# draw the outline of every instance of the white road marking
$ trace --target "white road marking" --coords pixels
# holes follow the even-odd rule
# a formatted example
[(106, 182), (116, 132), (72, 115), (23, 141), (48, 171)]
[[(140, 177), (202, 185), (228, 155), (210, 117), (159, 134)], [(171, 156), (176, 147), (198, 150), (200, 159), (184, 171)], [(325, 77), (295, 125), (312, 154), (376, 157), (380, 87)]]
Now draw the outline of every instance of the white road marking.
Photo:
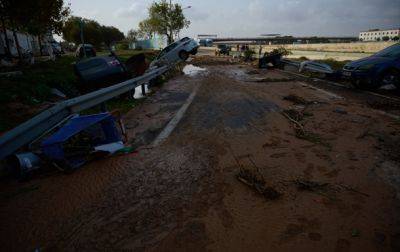
[(198, 84), (194, 89), (189, 97), (175, 115), (163, 130), (154, 141), (152, 145), (153, 146), (155, 147), (159, 145), (166, 140), (176, 127), (193, 101), (201, 85), (202, 84)]

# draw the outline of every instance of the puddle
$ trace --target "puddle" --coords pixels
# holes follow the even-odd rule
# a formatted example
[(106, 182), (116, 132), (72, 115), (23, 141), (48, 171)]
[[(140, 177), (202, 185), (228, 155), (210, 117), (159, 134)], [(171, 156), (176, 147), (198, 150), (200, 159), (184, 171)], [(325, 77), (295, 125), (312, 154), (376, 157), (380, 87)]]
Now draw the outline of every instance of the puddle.
[[(144, 97), (142, 93), (142, 88), (143, 87), (139, 86), (135, 88), (135, 92), (134, 97), (135, 99), (139, 99)], [(145, 93), (148, 94), (150, 92), (147, 83), (145, 86)]]
[(204, 68), (198, 67), (191, 64), (187, 65), (182, 69), (184, 70), (182, 70), (185, 75), (191, 76), (195, 76), (203, 72), (206, 72), (206, 69)]

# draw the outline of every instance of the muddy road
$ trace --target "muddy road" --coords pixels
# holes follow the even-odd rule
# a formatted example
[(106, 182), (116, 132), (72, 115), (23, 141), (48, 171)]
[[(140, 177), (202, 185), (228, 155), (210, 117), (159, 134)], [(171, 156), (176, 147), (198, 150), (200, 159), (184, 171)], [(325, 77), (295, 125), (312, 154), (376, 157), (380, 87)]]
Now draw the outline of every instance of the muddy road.
[[(2, 198), (0, 206), (0, 239), (3, 249), (8, 251), (41, 249), (46, 250), (97, 250), (116, 249), (160, 251), (311, 251), (400, 251), (400, 151), (398, 144), (400, 137), (400, 121), (390, 116), (399, 112), (396, 106), (372, 108), (369, 101), (376, 99), (347, 90), (318, 87), (275, 70), (255, 70), (249, 65), (240, 64), (226, 59), (200, 56), (190, 62), (207, 70), (174, 78), (138, 107), (129, 112), (125, 118), (131, 143), (139, 149), (134, 153), (96, 161), (69, 175), (56, 173), (42, 175), (22, 184), (12, 181), (4, 181), (0, 187)], [(169, 136), (157, 142), (159, 135), (172, 125), (170, 120), (177, 122)], [(259, 189), (260, 180), (269, 193)], [(181, 110), (183, 106), (187, 107), (183, 114)]]

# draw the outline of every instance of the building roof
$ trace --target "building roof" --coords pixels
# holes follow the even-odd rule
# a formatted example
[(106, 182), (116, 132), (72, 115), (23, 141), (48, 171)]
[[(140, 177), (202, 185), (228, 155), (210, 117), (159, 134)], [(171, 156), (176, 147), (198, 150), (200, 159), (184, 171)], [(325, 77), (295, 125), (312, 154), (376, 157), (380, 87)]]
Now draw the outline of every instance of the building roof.
[(400, 30), (400, 28), (395, 28), (391, 29), (373, 29), (361, 31), (359, 32), (370, 32), (385, 31)]

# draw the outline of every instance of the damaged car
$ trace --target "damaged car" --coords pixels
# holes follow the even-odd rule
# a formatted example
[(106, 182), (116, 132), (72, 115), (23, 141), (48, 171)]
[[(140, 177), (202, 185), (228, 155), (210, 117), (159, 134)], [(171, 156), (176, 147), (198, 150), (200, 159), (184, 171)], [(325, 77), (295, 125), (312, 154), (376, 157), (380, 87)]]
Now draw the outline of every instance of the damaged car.
[(194, 55), (198, 53), (199, 44), (194, 40), (190, 38), (186, 37), (169, 45), (162, 50), (156, 58), (150, 65), (150, 70), (154, 67), (171, 64), (180, 61), (186, 61), (189, 57), (189, 55)]
[(400, 43), (397, 43), (369, 57), (354, 61), (351, 62), (345, 65), (342, 71), (342, 76), (346, 79), (350, 80), (355, 87), (362, 89), (376, 89), (382, 86), (393, 85), (400, 89)]

